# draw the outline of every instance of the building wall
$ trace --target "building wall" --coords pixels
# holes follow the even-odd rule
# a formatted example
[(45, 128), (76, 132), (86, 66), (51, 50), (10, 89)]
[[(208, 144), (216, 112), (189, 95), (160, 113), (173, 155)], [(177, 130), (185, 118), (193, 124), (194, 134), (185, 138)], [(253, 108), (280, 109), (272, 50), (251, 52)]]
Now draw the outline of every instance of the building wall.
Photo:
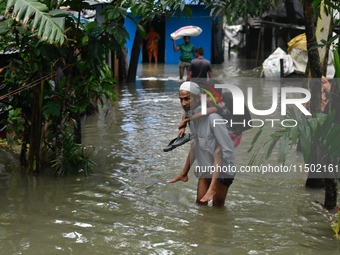
[[(170, 34), (174, 32), (181, 27), (191, 25), (197, 26), (201, 28), (202, 32), (199, 36), (195, 37), (191, 37), (191, 42), (196, 48), (200, 46), (204, 49), (204, 57), (210, 61), (212, 57), (212, 17), (209, 17), (210, 11), (203, 6), (191, 5), (190, 7), (192, 11), (192, 17), (187, 19), (182, 15), (179, 20), (177, 15), (174, 15), (171, 19), (167, 18), (165, 26), (166, 31), (165, 46), (165, 63), (170, 64), (176, 64), (179, 62), (180, 52), (174, 52), (173, 47), (173, 42), (170, 37)], [(184, 42), (183, 38), (177, 40), (176, 43), (177, 45)]]
[[(125, 28), (129, 34), (130, 38), (126, 40), (126, 47), (128, 55), (128, 62), (130, 62), (131, 54), (131, 52), (135, 36), (136, 30), (136, 25), (130, 18), (126, 18), (124, 22)], [(142, 60), (142, 48), (140, 53), (139, 60), (139, 64)], [(136, 16), (135, 21), (138, 22), (139, 18), (138, 19)]]

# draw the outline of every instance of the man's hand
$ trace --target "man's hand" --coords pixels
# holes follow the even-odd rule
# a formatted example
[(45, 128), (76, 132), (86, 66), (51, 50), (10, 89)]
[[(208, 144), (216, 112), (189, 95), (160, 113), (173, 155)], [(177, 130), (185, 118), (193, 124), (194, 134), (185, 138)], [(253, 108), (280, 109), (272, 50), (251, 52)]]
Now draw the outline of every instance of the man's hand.
[(187, 182), (188, 180), (188, 176), (181, 173), (181, 174), (178, 175), (172, 179), (167, 181), (169, 183), (174, 183), (178, 181), (180, 181)]
[(184, 119), (180, 122), (180, 123), (178, 127), (178, 129), (180, 129), (184, 128), (185, 129), (187, 125), (187, 122), (191, 121), (190, 120), (190, 118), (186, 118)]
[(178, 133), (178, 137), (182, 137), (183, 136), (185, 132), (185, 128), (180, 128), (182, 129), (179, 129)]

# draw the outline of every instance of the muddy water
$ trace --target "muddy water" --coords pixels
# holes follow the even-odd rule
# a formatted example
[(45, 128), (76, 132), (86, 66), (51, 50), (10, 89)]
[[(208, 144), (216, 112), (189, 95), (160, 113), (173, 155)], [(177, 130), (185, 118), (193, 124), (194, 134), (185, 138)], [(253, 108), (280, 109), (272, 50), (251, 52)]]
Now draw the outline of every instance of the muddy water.
[[(0, 151), (0, 254), (25, 254), (29, 255), (48, 254), (229, 254), (340, 254), (340, 241), (335, 238), (326, 215), (313, 201), (323, 201), (324, 191), (305, 189), (304, 184), (306, 177), (304, 173), (292, 175), (238, 173), (229, 191), (225, 208), (219, 209), (195, 205), (196, 185), (197, 181), (191, 171), (188, 183), (166, 184), (167, 180), (173, 177), (181, 170), (189, 147), (188, 143), (166, 154), (162, 150), (175, 135), (181, 112), (177, 92), (179, 83), (177, 65), (145, 64), (139, 66), (137, 84), (117, 86), (117, 102), (107, 103), (98, 115), (84, 117), (83, 122), (84, 144), (94, 152), (94, 159), (98, 164), (92, 176), (85, 178), (81, 176), (58, 178), (42, 175), (37, 177), (23, 176), (17, 173), (18, 166), (8, 153)], [(270, 105), (271, 83), (265, 83), (252, 72), (255, 62), (232, 57), (223, 64), (213, 66), (215, 76), (234, 84), (245, 90), (249, 85), (256, 86), (254, 97), (258, 107), (265, 109)], [(245, 132), (241, 144), (236, 150), (237, 166), (246, 165), (252, 155), (247, 152), (257, 128)], [(287, 164), (302, 164), (303, 160), (299, 153), (292, 149)], [(278, 165), (274, 155), (266, 164)]]

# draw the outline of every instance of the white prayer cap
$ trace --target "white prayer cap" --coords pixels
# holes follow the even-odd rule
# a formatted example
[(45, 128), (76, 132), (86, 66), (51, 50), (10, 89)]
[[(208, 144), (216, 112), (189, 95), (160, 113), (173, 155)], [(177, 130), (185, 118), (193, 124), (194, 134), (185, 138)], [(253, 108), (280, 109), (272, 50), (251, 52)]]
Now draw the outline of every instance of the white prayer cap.
[(200, 88), (198, 84), (194, 82), (187, 81), (183, 83), (182, 83), (179, 89), (179, 90), (183, 90), (188, 91), (193, 94), (195, 95), (199, 95), (200, 93)]

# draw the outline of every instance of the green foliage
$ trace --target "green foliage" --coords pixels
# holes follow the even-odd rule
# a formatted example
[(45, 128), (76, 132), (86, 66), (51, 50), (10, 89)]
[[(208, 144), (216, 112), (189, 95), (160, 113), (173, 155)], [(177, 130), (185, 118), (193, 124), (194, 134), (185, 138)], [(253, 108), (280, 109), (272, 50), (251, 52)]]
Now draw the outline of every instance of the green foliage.
[[(127, 16), (126, 9), (113, 5), (112, 12), (105, 15), (106, 19), (103, 24), (96, 22), (81, 22), (78, 18), (58, 9), (60, 4), (70, 5), (72, 10), (78, 10), (89, 6), (84, 1), (78, 0), (62, 2), (54, 1), (22, 0), (18, 1), (7, 1), (7, 20), (0, 23), (1, 49), (9, 45), (19, 49), (19, 57), (11, 60), (4, 77), (6, 91), (13, 92), (13, 96), (6, 98), (6, 103), (16, 109), (21, 109), (18, 113), (22, 119), (27, 120), (21, 134), (24, 146), (35, 140), (30, 137), (33, 133), (39, 136), (40, 132), (30, 132), (39, 128), (38, 124), (41, 119), (44, 128), (41, 134), (43, 138), (41, 148), (33, 150), (42, 154), (42, 160), (52, 161), (58, 175), (83, 171), (87, 175), (95, 164), (90, 158), (92, 150), (86, 150), (75, 140), (76, 121), (74, 117), (84, 112), (97, 107), (98, 101), (102, 106), (105, 100), (115, 101), (114, 85), (116, 81), (113, 77), (112, 71), (106, 63), (106, 54), (114, 50), (118, 55), (128, 35), (123, 26), (122, 19)], [(29, 162), (32, 172), (37, 169), (35, 160), (40, 157), (32, 156), (33, 162)], [(37, 99), (41, 104), (41, 108), (37, 108)], [(30, 144), (29, 151), (34, 146)], [(62, 42), (73, 42), (68, 44)]]
[(22, 117), (21, 113), (21, 109), (17, 108), (9, 110), (9, 113), (7, 121), (7, 133), (10, 134), (6, 137), (10, 138), (8, 140), (8, 144), (11, 146), (20, 144), (20, 137), (22, 136), (24, 128), (24, 120)]
[[(312, 118), (306, 118), (306, 116), (302, 114), (298, 114), (290, 107), (287, 112), (287, 119), (293, 119), (297, 121), (297, 125), (294, 127), (279, 127), (270, 135), (266, 142), (255, 151), (248, 164), (253, 165), (261, 164), (265, 160), (269, 159), (273, 152), (274, 148), (278, 147), (278, 163), (284, 164), (285, 160), (290, 148), (300, 142), (304, 160), (305, 162), (309, 162), (311, 153), (312, 143), (315, 143), (322, 153), (322, 160), (326, 160), (326, 156), (335, 164), (340, 164), (340, 124), (334, 124), (335, 110), (330, 114), (318, 114)], [(248, 152), (251, 152), (259, 141), (261, 134), (264, 133), (265, 126), (262, 126), (254, 137)]]
[(323, 125), (319, 125), (316, 131), (315, 132), (315, 139), (317, 140), (321, 150), (327, 152), (325, 153), (324, 153), (323, 157), (330, 157), (331, 161), (339, 165), (340, 161), (340, 125), (338, 124), (333, 124), (334, 112), (333, 113), (329, 115), (327, 120)]
[(321, 48), (323, 48), (325, 46), (332, 46), (331, 49), (333, 46), (333, 49), (337, 47), (338, 41), (340, 37), (340, 35), (333, 35), (333, 36), (326, 41), (327, 40), (322, 39), (320, 44), (316, 44), (311, 47), (310, 50), (313, 50), (320, 47)]
[[(148, 0), (141, 0), (137, 1), (133, 0), (128, 0), (126, 1), (121, 1), (120, 6), (131, 11), (132, 17), (139, 17), (137, 28), (140, 32), (144, 33), (144, 25), (148, 25), (150, 23), (156, 18), (160, 18), (164, 17), (171, 18), (174, 14), (178, 14), (178, 18), (183, 14), (186, 18), (192, 16), (192, 11), (189, 6), (184, 3), (186, 2), (179, 0), (164, 0), (160, 1)], [(199, 3), (203, 3), (203, 1), (191, 1), (194, 3), (198, 2)], [(130, 18), (129, 15), (125, 17)]]
[(4, 15), (6, 8), (6, 1), (0, 1), (0, 15)]
[[(333, 52), (334, 60), (335, 73), (335, 77), (338, 79), (340, 79), (340, 59), (337, 47)], [(340, 90), (340, 83), (338, 83), (339, 87)]]
[(31, 28), (32, 33), (42, 40), (50, 43), (59, 44), (63, 44), (65, 39), (64, 34), (65, 17), (67, 16), (67, 12), (62, 10), (57, 10), (53, 12), (48, 13), (49, 10), (47, 6), (38, 0), (7, 0), (6, 14), (7, 18), (11, 12), (12, 19), (18, 22), (22, 23), (24, 30), (26, 30), (28, 26)]
[[(326, 41), (327, 40), (323, 40), (318, 44), (314, 45), (311, 49), (312, 50), (319, 47), (329, 46), (333, 46), (329, 48), (337, 51), (339, 42), (340, 35), (336, 34), (335, 35), (331, 35), (331, 37)], [(340, 2), (338, 1), (328, 0), (324, 0), (324, 3), (325, 11), (327, 15), (331, 15), (335, 12), (339, 12), (340, 10)], [(333, 15), (333, 20), (332, 24), (333, 28), (332, 30), (340, 25), (340, 19), (335, 15)], [(313, 7), (315, 8), (319, 8), (322, 1), (320, 0), (314, 0), (313, 3)]]
[(54, 116), (60, 116), (60, 111), (61, 107), (60, 102), (50, 101), (49, 101), (43, 106), (42, 110), (44, 114)]
[(245, 1), (233, 0), (204, 0), (206, 7), (211, 9), (211, 15), (216, 17), (219, 16), (226, 18), (227, 23), (233, 23), (241, 17), (246, 18), (248, 14), (252, 17), (261, 17), (264, 13), (272, 8), (277, 5), (278, 0), (249, 0)]
[(86, 148), (74, 143), (74, 139), (73, 135), (66, 130), (63, 134), (63, 144), (64, 144), (62, 152), (59, 157), (55, 157), (51, 161), (52, 166), (57, 176), (62, 176), (66, 174), (73, 174), (82, 173), (87, 176), (92, 172), (92, 168), (97, 165), (91, 158), (92, 153), (94, 152), (94, 148)]
[[(257, 149), (250, 160), (248, 164), (257, 164), (269, 158), (272, 154), (274, 148), (278, 148), (278, 163), (284, 163), (289, 149), (291, 147), (299, 142), (301, 145), (304, 161), (308, 163), (310, 159), (311, 151), (315, 144), (321, 153), (321, 161), (325, 162), (329, 159), (331, 163), (340, 164), (340, 124), (334, 124), (334, 118), (340, 109), (336, 109), (330, 114), (318, 114), (311, 118), (307, 118), (303, 115), (297, 115), (291, 108), (288, 112), (287, 118), (294, 119), (299, 123), (296, 127), (290, 128), (279, 128), (273, 132), (263, 146)], [(314, 49), (318, 47), (333, 46), (329, 49), (333, 49), (335, 70), (336, 70), (336, 77), (340, 78), (340, 61), (338, 53), (339, 35), (334, 35), (328, 40), (322, 40), (320, 44), (314, 46)], [(331, 9), (340, 11), (340, 2), (336, 1), (326, 0), (325, 3), (327, 12), (330, 13)], [(248, 152), (254, 151), (255, 145), (259, 143), (259, 138), (263, 132), (264, 128), (261, 128), (254, 137), (250, 148)], [(313, 0), (313, 7), (316, 8), (320, 6), (322, 0)], [(334, 19), (333, 26), (339, 25), (340, 21)]]

